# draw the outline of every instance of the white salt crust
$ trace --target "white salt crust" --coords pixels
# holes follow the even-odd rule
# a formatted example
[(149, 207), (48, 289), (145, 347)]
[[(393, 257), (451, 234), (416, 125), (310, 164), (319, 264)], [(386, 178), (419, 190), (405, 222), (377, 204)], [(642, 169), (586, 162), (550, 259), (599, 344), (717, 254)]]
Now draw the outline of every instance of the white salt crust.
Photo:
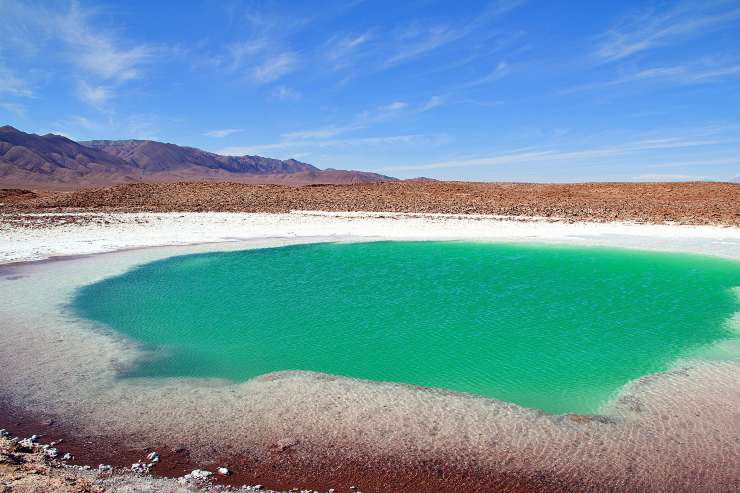
[(119, 215), (113, 225), (73, 225), (37, 230), (4, 227), (0, 232), (0, 254), (6, 262), (174, 243), (215, 242), (230, 238), (256, 238), (249, 241), (181, 247), (154, 248), (6, 267), (0, 274), (0, 391), (28, 410), (53, 415), (87, 433), (117, 436), (134, 432), (150, 441), (188, 447), (202, 461), (230, 446), (233, 453), (259, 454), (281, 441), (295, 443), (290, 453), (309, 464), (318, 451), (337, 450), (348, 460), (364, 461), (379, 454), (408, 463), (420, 458), (443, 458), (448, 464), (537, 477), (559, 478), (597, 490), (662, 491), (735, 491), (740, 473), (740, 363), (733, 359), (683, 361), (673, 371), (644, 377), (626, 386), (604, 410), (602, 419), (581, 419), (549, 415), (505, 402), (449, 392), (423, 390), (404, 385), (376, 383), (304, 372), (279, 372), (239, 384), (185, 379), (119, 379), (117, 373), (143, 355), (137, 345), (89, 322), (75, 319), (63, 309), (77, 287), (123, 272), (138, 264), (178, 254), (274, 246), (303, 242), (375, 239), (475, 239), (601, 245), (701, 253), (740, 258), (739, 228), (529, 222), (429, 217), (339, 217), (318, 215), (179, 214)]
[[(530, 241), (584, 245), (598, 245), (695, 253), (740, 258), (740, 227), (636, 224), (622, 222), (600, 223), (554, 221), (534, 218), (525, 219), (505, 218), (496, 216), (349, 212), (340, 213), (301, 211), (286, 214), (214, 213), (128, 213), (110, 214), (82, 213), (73, 215), (100, 219), (99, 223), (85, 224), (66, 223), (44, 228), (19, 228), (2, 220), (13, 215), (0, 215), (0, 263), (45, 259), (49, 257), (97, 253), (140, 247), (218, 242), (267, 238), (336, 237), (398, 239), (467, 239), (491, 241)], [(25, 216), (50, 219), (56, 214), (33, 214)]]

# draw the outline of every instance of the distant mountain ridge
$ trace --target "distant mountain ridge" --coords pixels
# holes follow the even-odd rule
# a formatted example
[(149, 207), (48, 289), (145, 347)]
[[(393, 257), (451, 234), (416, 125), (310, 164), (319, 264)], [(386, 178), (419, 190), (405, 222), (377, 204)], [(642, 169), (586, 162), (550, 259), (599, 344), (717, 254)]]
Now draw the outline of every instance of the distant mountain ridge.
[(244, 183), (263, 183), (296, 185), (313, 184), (339, 184), (366, 183), (397, 180), (391, 177), (369, 172), (330, 169), (322, 170), (312, 165), (292, 159), (282, 160), (256, 156), (224, 156), (194, 148), (148, 140), (100, 140), (76, 142), (61, 135), (47, 134), (42, 136), (23, 132), (11, 126), (2, 126), (0, 130), (0, 186), (11, 187), (73, 189), (89, 186), (103, 186), (126, 183), (149, 182), (154, 183), (192, 181), (230, 181)]

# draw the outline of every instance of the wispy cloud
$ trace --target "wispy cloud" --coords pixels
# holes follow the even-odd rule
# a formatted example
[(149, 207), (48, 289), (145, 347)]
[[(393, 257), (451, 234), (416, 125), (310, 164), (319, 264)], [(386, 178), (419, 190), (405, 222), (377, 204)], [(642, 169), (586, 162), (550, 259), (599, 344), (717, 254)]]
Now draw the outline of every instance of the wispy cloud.
[(274, 88), (272, 92), (272, 97), (281, 101), (296, 101), (301, 99), (301, 93), (294, 89), (285, 85), (281, 85)]
[(448, 103), (448, 98), (445, 96), (435, 95), (430, 98), (427, 102), (423, 104), (419, 110), (420, 112), (424, 112), (443, 106)]
[(309, 149), (342, 148), (357, 147), (375, 147), (409, 145), (439, 145), (447, 141), (447, 137), (443, 135), (408, 134), (388, 136), (322, 140), (316, 139), (294, 140), (288, 140), (275, 143), (246, 146), (234, 146), (221, 149), (215, 152), (224, 155), (235, 155), (260, 154), (278, 152), (288, 152), (294, 156), (297, 152)]
[(653, 181), (657, 182), (670, 181), (702, 181), (706, 180), (706, 176), (701, 176), (682, 174), (643, 174), (633, 177), (634, 180), (643, 181)]
[[(0, 35), (4, 35), (5, 46), (0, 45), (0, 55), (4, 48), (15, 55), (18, 50), (25, 56), (16, 60), (29, 64), (42, 55), (47, 62), (52, 58), (75, 67), (74, 78), (84, 82), (77, 82), (77, 94), (82, 101), (99, 110), (108, 105), (119, 92), (112, 90), (127, 82), (143, 76), (145, 66), (156, 58), (158, 49), (149, 45), (129, 42), (101, 27), (101, 21), (97, 18), (99, 10), (83, 8), (80, 3), (74, 0), (64, 4), (52, 3), (47, 5), (4, 0), (0, 5), (0, 15), (3, 19)], [(0, 68), (0, 91), (21, 96), (31, 96), (31, 89), (6, 69)], [(44, 64), (44, 70), (49, 72), (48, 64)], [(54, 76), (50, 72), (46, 78)]]
[(92, 117), (77, 115), (70, 115), (52, 125), (52, 133), (64, 135), (74, 140), (85, 140), (116, 137), (123, 139), (163, 140), (160, 135), (160, 115), (137, 113), (117, 118), (109, 114), (99, 115)]
[(142, 65), (152, 60), (156, 50), (149, 46), (140, 44), (125, 47), (124, 43), (110, 35), (103, 32), (95, 25), (92, 12), (86, 12), (82, 10), (77, 2), (71, 2), (69, 11), (58, 16), (54, 25), (54, 30), (71, 51), (69, 55), (71, 61), (78, 65), (88, 73), (99, 77), (103, 80), (118, 82), (123, 82), (140, 77)]
[(18, 77), (8, 68), (4, 66), (0, 63), (0, 93), (18, 97), (33, 97), (33, 91), (24, 80)]
[(14, 114), (19, 117), (23, 118), (26, 114), (26, 110), (25, 106), (17, 103), (5, 102), (0, 102), (0, 107)]
[(230, 44), (224, 49), (220, 47), (213, 53), (207, 55), (212, 65), (231, 74), (240, 74), (246, 79), (258, 84), (267, 84), (278, 80), (300, 67), (302, 62), (302, 57), (299, 51), (291, 48), (290, 37), (312, 22), (309, 17), (291, 16), (268, 10), (260, 10), (250, 7), (247, 11), (239, 13), (232, 12), (233, 23), (237, 19), (243, 23), (248, 36)]
[(248, 79), (259, 84), (265, 84), (275, 81), (292, 72), (300, 65), (300, 57), (298, 53), (290, 50), (279, 51), (277, 47), (284, 44), (268, 37), (252, 39), (230, 45), (225, 56), (214, 57), (214, 64), (232, 73), (244, 73)]
[(497, 81), (505, 77), (511, 73), (511, 66), (505, 61), (500, 61), (494, 69), (484, 76), (470, 81), (463, 84), (461, 87), (472, 87)]
[(699, 166), (709, 166), (726, 165), (730, 164), (740, 166), (740, 156), (728, 158), (710, 159), (678, 160), (652, 164), (647, 167), (651, 168), (677, 168)]
[(78, 82), (77, 93), (80, 99), (87, 104), (99, 110), (104, 111), (107, 109), (110, 101), (115, 95), (112, 88), (102, 85), (92, 85), (85, 81), (82, 80)]
[(341, 68), (351, 64), (357, 57), (357, 53), (373, 39), (373, 34), (369, 31), (359, 34), (340, 36), (333, 36), (326, 41), (323, 50), (323, 56), (330, 65), (335, 69)]
[(389, 67), (417, 58), (451, 43), (459, 40), (468, 34), (469, 29), (456, 29), (448, 26), (440, 25), (425, 27), (427, 28), (413, 27), (407, 28), (397, 34), (396, 37), (398, 47), (395, 54), (386, 59), (384, 66)]
[(239, 133), (244, 131), (244, 129), (238, 128), (232, 128), (228, 129), (224, 129), (212, 130), (204, 133), (205, 136), (216, 138), (223, 138), (234, 134)]
[(720, 144), (721, 140), (699, 139), (688, 139), (680, 137), (645, 139), (618, 145), (604, 146), (573, 150), (561, 150), (553, 148), (528, 148), (482, 157), (458, 159), (421, 164), (395, 166), (383, 168), (382, 171), (416, 171), (442, 169), (519, 164), (577, 162), (626, 156), (654, 150), (677, 149)]
[(274, 81), (293, 71), (299, 63), (299, 59), (296, 53), (290, 52), (282, 52), (266, 59), (252, 69), (252, 76), (254, 80), (260, 83), (266, 83)]
[(78, 115), (74, 115), (67, 118), (57, 126), (64, 128), (75, 127), (83, 129), (89, 131), (96, 131), (100, 129), (101, 125), (93, 121), (86, 117)]
[(300, 139), (323, 139), (335, 137), (339, 135), (366, 128), (381, 122), (386, 121), (395, 117), (402, 113), (410, 105), (402, 101), (396, 101), (370, 110), (363, 111), (356, 115), (352, 121), (343, 125), (332, 125), (311, 129), (307, 129), (284, 133), (280, 136), (285, 140)]
[(409, 25), (388, 34), (394, 46), (394, 52), (385, 58), (384, 66), (388, 68), (425, 56), (445, 47), (462, 41), (474, 33), (484, 31), (495, 20), (501, 16), (522, 5), (525, 1), (515, 0), (501, 1), (492, 4), (483, 12), (466, 22), (454, 24), (439, 24), (425, 25), (420, 23)]
[(727, 27), (740, 16), (740, 10), (734, 2), (705, 0), (700, 2), (683, 2), (669, 9), (651, 8), (624, 19), (603, 35), (594, 53), (596, 59), (606, 62), (620, 60), (648, 50), (664, 46), (677, 41), (704, 34), (708, 32)]
[(685, 85), (706, 84), (740, 76), (740, 60), (729, 60), (705, 59), (701, 61), (676, 65), (668, 65), (643, 68), (610, 80), (582, 84), (561, 90), (559, 94), (566, 94), (597, 89), (602, 89), (608, 87), (642, 83), (667, 83)]

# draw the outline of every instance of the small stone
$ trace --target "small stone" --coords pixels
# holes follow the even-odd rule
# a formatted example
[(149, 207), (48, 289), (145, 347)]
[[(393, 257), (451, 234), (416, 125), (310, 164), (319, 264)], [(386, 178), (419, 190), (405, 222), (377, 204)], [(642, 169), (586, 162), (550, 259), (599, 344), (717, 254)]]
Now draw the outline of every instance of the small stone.
[(101, 473), (108, 473), (112, 472), (113, 469), (111, 465), (101, 464), (99, 464), (98, 468), (98, 472)]
[(45, 449), (45, 455), (50, 458), (55, 459), (58, 455), (58, 449), (53, 447), (49, 447)]
[(133, 472), (141, 474), (147, 473), (149, 469), (148, 468), (146, 464), (139, 462), (132, 464), (131, 469)]
[(20, 447), (29, 449), (34, 447), (35, 445), (34, 441), (30, 438), (24, 438), (17, 443)]
[(62, 457), (61, 460), (66, 461), (72, 460), (73, 456), (69, 453), (65, 453)]
[(281, 439), (277, 441), (276, 445), (279, 451), (283, 452), (293, 447), (295, 447), (298, 443), (298, 441), (294, 439), (290, 438), (284, 438), (286, 439)]
[(224, 476), (230, 476), (232, 473), (232, 471), (225, 467), (219, 467), (217, 471), (218, 471), (218, 473)]
[(160, 461), (160, 454), (159, 454), (155, 451), (156, 452), (151, 452), (151, 453), (147, 455), (147, 460), (151, 462), (155, 463)]
[(205, 470), (195, 469), (189, 474), (190, 478), (197, 480), (204, 480), (206, 479), (213, 474), (212, 472)]

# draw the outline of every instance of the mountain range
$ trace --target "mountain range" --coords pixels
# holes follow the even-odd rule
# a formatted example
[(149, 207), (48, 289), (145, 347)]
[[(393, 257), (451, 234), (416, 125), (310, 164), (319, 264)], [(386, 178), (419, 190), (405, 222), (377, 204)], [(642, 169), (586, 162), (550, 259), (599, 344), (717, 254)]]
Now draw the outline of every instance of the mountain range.
[(281, 160), (258, 156), (224, 156), (194, 148), (149, 140), (98, 140), (77, 142), (61, 135), (51, 134), (41, 135), (26, 133), (8, 125), (0, 128), (0, 187), (37, 188), (55, 190), (75, 189), (91, 186), (104, 186), (129, 183), (156, 183), (194, 181), (207, 181), (296, 185), (317, 184), (345, 184), (395, 181), (395, 178), (374, 173), (348, 170), (322, 169), (293, 159)]

